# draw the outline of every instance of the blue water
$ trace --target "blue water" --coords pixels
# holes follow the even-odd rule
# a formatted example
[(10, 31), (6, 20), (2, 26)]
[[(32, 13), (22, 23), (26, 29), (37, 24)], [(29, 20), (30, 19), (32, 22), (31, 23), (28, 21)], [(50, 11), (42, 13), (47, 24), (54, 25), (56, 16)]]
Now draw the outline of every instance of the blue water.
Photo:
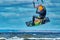
[(19, 1), (17, 0), (17, 2), (15, 1), (14, 0), (11, 4), (10, 1), (5, 2), (7, 1), (2, 1), (2, 3), (0, 3), (0, 32), (4, 31), (2, 32), (7, 31), (11, 31), (9, 30), (13, 31), (17, 30), (16, 31), (18, 30), (19, 31), (29, 31), (29, 32), (33, 31), (31, 32), (36, 31), (43, 31), (41, 30), (45, 31), (43, 30), (50, 30), (48, 31), (52, 30), (50, 31), (56, 31), (54, 30), (59, 31), (60, 31), (60, 0), (44, 0), (44, 6), (46, 7), (47, 11), (47, 15), (45, 16), (49, 17), (50, 21), (50, 22), (43, 25), (35, 26), (31, 27), (27, 27), (25, 23), (26, 22), (32, 20), (32, 16), (34, 15), (38, 15), (34, 12), (37, 10), (33, 7), (32, 0), (27, 1), (27, 0), (26, 1), (22, 0), (24, 1)]

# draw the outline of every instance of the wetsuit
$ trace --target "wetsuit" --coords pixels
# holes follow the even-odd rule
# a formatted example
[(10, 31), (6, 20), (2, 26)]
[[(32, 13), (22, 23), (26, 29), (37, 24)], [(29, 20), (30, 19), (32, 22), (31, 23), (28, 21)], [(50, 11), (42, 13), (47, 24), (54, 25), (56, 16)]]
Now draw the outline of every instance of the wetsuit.
[(37, 7), (36, 13), (39, 14), (39, 18), (35, 16), (33, 16), (33, 26), (34, 24), (35, 18), (42, 19), (44, 19), (46, 15), (46, 9), (43, 5), (43, 10), (42, 11), (38, 11), (38, 9)]
[(45, 18), (46, 14), (46, 9), (43, 5), (43, 10), (42, 11), (38, 11), (38, 9), (37, 7), (36, 13), (39, 14), (40, 19), (41, 19)]

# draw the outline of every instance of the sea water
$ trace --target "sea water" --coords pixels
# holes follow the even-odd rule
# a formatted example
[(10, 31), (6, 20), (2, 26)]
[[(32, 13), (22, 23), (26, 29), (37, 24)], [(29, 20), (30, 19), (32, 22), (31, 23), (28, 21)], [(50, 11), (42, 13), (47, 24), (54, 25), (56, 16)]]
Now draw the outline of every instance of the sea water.
[(34, 26), (32, 27), (28, 27), (25, 22), (30, 21), (31, 21), (33, 16), (35, 15), (39, 15), (37, 14), (36, 13), (36, 8), (33, 7), (33, 3), (31, 2), (34, 0), (16, 0), (15, 1), (13, 0), (8, 1), (8, 0), (3, 1), (5, 0), (0, 0), (1, 1), (0, 4), (0, 32), (38, 32), (43, 31), (44, 32), (48, 31), (49, 33), (49, 31), (58, 32), (60, 31), (60, 0), (44, 0), (44, 4), (43, 4), (46, 8), (47, 12), (46, 17), (49, 17), (50, 20), (51, 21), (43, 25)]

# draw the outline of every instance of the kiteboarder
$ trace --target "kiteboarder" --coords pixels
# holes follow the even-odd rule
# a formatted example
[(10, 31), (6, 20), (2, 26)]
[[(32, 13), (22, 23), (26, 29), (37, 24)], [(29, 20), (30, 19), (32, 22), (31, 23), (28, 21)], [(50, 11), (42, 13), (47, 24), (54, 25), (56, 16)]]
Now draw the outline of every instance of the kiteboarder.
[[(40, 19), (44, 19), (46, 15), (46, 10), (45, 6), (44, 6), (41, 4), (37, 6), (36, 6), (34, 0), (33, 2), (34, 8), (36, 8), (36, 13), (39, 14), (39, 17), (35, 16), (33, 16), (32, 20), (33, 18), (33, 23), (32, 21), (33, 25), (35, 25), (35, 18), (39, 19), (40, 21)], [(43, 3), (43, 0), (40, 1)], [(38, 22), (38, 20), (36, 21)], [(38, 1), (39, 0), (37, 0), (37, 1)]]
[[(44, 24), (50, 21), (48, 17), (46, 17), (46, 7), (42, 4), (44, 4), (44, 1), (43, 0), (39, 0), (41, 3), (38, 3), (38, 5), (35, 5), (35, 0), (33, 2), (34, 8), (36, 8), (36, 13), (40, 15), (38, 16), (33, 16), (32, 21), (30, 21), (26, 22), (26, 25), (32, 27), (30, 26), (34, 26)], [(38, 0), (37, 0), (37, 1), (38, 1)]]

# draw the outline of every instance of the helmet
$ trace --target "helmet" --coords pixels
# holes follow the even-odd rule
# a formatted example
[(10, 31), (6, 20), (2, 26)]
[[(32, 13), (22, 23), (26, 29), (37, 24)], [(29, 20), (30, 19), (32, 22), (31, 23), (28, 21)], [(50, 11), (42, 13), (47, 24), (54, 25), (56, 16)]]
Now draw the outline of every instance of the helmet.
[(43, 10), (43, 6), (41, 5), (39, 5), (38, 8), (41, 12)]

